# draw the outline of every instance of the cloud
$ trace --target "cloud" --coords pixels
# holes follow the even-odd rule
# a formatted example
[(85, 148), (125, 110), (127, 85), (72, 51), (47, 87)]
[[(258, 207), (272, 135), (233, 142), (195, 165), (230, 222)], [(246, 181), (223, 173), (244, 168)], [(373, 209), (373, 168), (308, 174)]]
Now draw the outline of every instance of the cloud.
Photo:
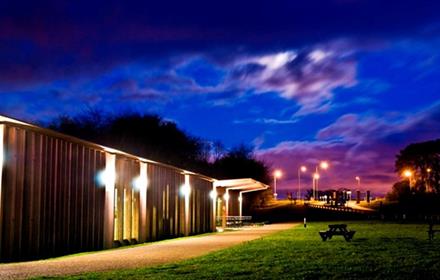
[[(391, 185), (399, 179), (394, 171), (395, 155), (408, 144), (418, 141), (440, 138), (440, 131), (431, 129), (435, 127), (440, 127), (440, 104), (436, 104), (412, 114), (379, 118), (371, 116), (364, 116), (353, 114), (347, 114), (340, 117), (333, 123), (317, 132), (316, 139), (305, 141), (287, 141), (280, 143), (274, 147), (266, 149), (261, 149), (256, 152), (258, 157), (270, 163), (277, 163), (274, 167), (286, 170), (287, 176), (286, 180), (280, 183), (280, 189), (291, 191), (296, 182), (296, 168), (305, 164), (313, 171), (319, 160), (329, 160), (331, 168), (326, 172), (322, 172), (321, 188), (348, 187), (355, 188), (355, 176), (361, 176), (362, 190), (371, 190), (379, 194), (383, 194), (390, 190)], [(310, 176), (306, 176), (304, 185), (311, 186)]]
[[(396, 37), (432, 34), (439, 31), (435, 28), (427, 28), (436, 24), (439, 20), (438, 10), (440, 3), (429, 1), (401, 0), (381, 1), (377, 0), (345, 1), (334, 0), (294, 1), (281, 0), (269, 3), (262, 1), (253, 2), (228, 0), (216, 3), (199, 0), (190, 2), (174, 1), (89, 1), (80, 0), (70, 4), (59, 1), (26, 1), (3, 1), (0, 5), (0, 83), (11, 85), (35, 83), (56, 79), (100, 75), (116, 67), (137, 62), (155, 64), (174, 56), (190, 56), (194, 54), (210, 54), (218, 61), (225, 63), (241, 54), (251, 53), (258, 55), (269, 50), (275, 53), (281, 50), (296, 49), (341, 37), (347, 38)], [(311, 58), (317, 60), (326, 52), (317, 52), (312, 54)]]
[(257, 118), (255, 119), (247, 119), (235, 120), (232, 122), (236, 124), (249, 123), (268, 124), (282, 125), (287, 124), (293, 124), (298, 122), (298, 120), (294, 119), (284, 119), (264, 118)]
[[(312, 113), (324, 112), (328, 111), (332, 100), (335, 89), (351, 87), (357, 83), (356, 78), (356, 63), (352, 55), (353, 51), (345, 49), (341, 49), (340, 42), (330, 42), (325, 45), (319, 45), (298, 51), (289, 51), (248, 58), (240, 59), (235, 63), (232, 78), (238, 81), (241, 87), (253, 89), (257, 93), (277, 93), (283, 98), (296, 101), (300, 105), (300, 109), (295, 114), (296, 117)], [(344, 47), (349, 44), (345, 43)]]

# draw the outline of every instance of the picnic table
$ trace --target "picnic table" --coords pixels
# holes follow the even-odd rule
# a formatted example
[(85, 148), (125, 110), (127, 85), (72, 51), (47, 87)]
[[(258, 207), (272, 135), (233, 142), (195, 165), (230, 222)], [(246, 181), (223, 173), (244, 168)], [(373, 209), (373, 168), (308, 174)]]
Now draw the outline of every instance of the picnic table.
[(319, 233), (323, 241), (327, 241), (325, 240), (330, 239), (335, 235), (339, 235), (344, 237), (346, 241), (351, 241), (355, 233), (355, 231), (349, 230), (347, 229), (347, 225), (345, 224), (331, 224), (333, 225), (328, 225), (328, 230), (324, 231), (319, 231)]
[(438, 232), (440, 232), (440, 230), (438, 229), (434, 229), (434, 226), (435, 224), (433, 220), (429, 221), (428, 237), (431, 242), (434, 238), (434, 234)]

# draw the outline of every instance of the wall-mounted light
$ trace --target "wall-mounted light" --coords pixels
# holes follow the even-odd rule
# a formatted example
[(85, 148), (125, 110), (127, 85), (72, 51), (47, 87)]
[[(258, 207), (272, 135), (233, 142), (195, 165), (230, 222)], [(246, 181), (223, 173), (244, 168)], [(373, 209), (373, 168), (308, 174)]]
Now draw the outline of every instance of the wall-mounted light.
[(110, 186), (115, 184), (116, 180), (116, 174), (114, 170), (108, 169), (102, 170), (104, 171), (99, 172), (97, 178), (100, 185), (105, 186)]
[(187, 184), (185, 184), (181, 186), (180, 191), (181, 195), (185, 196), (189, 196), (191, 191), (191, 189), (189, 185)]
[(227, 201), (228, 201), (230, 197), (228, 192), (227, 192), (223, 195), (223, 199)]
[(215, 200), (217, 196), (217, 192), (214, 190), (212, 190), (209, 195), (211, 196), (209, 197), (213, 200)]
[(140, 176), (133, 179), (132, 185), (133, 183), (133, 188), (138, 191), (142, 190), (147, 189), (148, 183), (148, 181), (146, 177), (144, 176)]

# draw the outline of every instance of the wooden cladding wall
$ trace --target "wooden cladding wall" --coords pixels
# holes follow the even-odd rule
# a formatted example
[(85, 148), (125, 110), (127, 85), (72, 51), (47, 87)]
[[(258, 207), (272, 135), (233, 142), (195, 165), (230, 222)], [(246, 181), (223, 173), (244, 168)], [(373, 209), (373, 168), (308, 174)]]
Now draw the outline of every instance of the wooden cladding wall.
[[(213, 187), (213, 183), (197, 175), (184, 175), (184, 171), (173, 167), (146, 161), (118, 151), (106, 152), (104, 148), (97, 145), (35, 127), (12, 123), (0, 123), (0, 139), (4, 145), (4, 166), (0, 173), (0, 261), (14, 261), (57, 256), (70, 253), (103, 249), (105, 243), (106, 248), (115, 245), (156, 240), (213, 231), (213, 206), (209, 194)], [(116, 173), (114, 185), (109, 181), (104, 184), (97, 182), (98, 174), (106, 168), (106, 154), (108, 164), (112, 162), (108, 171)], [(139, 189), (133, 184), (133, 180), (140, 176), (141, 169), (148, 184), (148, 188)], [(181, 188), (188, 178), (191, 191), (187, 200), (181, 192)]]
[(32, 130), (6, 125), (4, 138), (5, 160), (2, 179), (0, 219), (0, 259), (5, 261), (26, 259), (53, 256), (80, 251), (101, 249), (103, 245), (103, 224), (105, 191), (103, 187), (98, 186), (95, 179), (98, 172), (104, 169), (105, 163), (105, 152)]
[(147, 174), (149, 182), (147, 192), (147, 240), (151, 241), (180, 236), (184, 235), (184, 199), (180, 194), (180, 187), (184, 184), (185, 180), (184, 175), (176, 170), (171, 169), (166, 167), (152, 164), (148, 164), (148, 169)]
[(114, 208), (114, 240), (121, 242), (121, 244), (128, 242), (139, 242), (139, 203), (140, 197), (139, 190), (135, 189), (133, 184), (135, 179), (140, 175), (140, 162), (133, 159), (121, 156), (116, 156), (116, 174)]
[(239, 216), (239, 204), (240, 206), (239, 199), (239, 195), (240, 191), (234, 190), (229, 190), (228, 211), (228, 216)]
[(190, 207), (190, 234), (197, 234), (212, 231), (213, 217), (213, 202), (210, 197), (210, 193), (213, 189), (213, 183), (211, 182), (195, 176), (191, 176), (190, 179), (191, 190)]

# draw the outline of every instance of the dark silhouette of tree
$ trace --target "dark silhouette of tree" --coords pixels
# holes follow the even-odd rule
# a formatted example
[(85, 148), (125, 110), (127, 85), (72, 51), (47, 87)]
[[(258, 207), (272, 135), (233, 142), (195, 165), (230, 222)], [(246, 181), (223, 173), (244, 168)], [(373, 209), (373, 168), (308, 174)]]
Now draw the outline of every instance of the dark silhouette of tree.
[(270, 182), (270, 178), (267, 166), (262, 162), (256, 159), (251, 148), (244, 145), (240, 145), (230, 151), (225, 155), (217, 160), (213, 163), (213, 167), (216, 173), (216, 177), (220, 179), (224, 179), (245, 178), (252, 178), (267, 184)]
[(410, 183), (406, 180), (397, 182), (392, 186), (392, 190), (387, 194), (387, 200), (392, 201), (403, 201), (408, 200), (408, 199), (411, 195), (411, 190), (409, 184)]
[(412, 180), (412, 184), (416, 189), (416, 191), (431, 190), (436, 193), (440, 193), (440, 140), (436, 140), (412, 144), (409, 145), (399, 152), (395, 164), (396, 171), (401, 175), (407, 168), (413, 172)]
[(242, 145), (227, 152), (220, 142), (209, 142), (189, 135), (177, 127), (175, 123), (167, 121), (156, 115), (146, 115), (135, 113), (125, 113), (118, 115), (106, 114), (97, 110), (90, 109), (79, 115), (74, 117), (63, 115), (54, 120), (48, 127), (63, 133), (150, 159), (201, 173), (218, 179), (251, 178), (267, 183), (269, 182), (268, 167), (262, 162), (255, 158), (250, 148)]

